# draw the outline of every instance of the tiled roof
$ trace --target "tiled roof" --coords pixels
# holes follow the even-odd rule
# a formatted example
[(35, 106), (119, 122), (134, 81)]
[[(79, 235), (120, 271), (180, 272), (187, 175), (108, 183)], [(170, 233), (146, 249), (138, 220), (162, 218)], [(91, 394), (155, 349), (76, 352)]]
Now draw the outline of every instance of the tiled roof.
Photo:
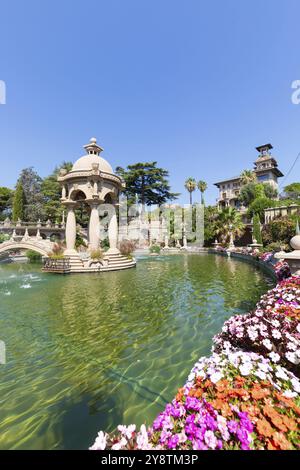
[(230, 178), (222, 180), (219, 182), (215, 183), (216, 186), (230, 181), (240, 180), (241, 176), (239, 176), (241, 175)]

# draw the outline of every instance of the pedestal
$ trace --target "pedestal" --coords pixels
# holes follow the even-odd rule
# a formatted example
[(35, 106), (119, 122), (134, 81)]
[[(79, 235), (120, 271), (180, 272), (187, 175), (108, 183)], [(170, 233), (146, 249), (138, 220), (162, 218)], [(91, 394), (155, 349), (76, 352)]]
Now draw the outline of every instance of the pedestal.
[(275, 254), (275, 259), (280, 259), (286, 261), (289, 265), (291, 272), (292, 275), (299, 275), (300, 277), (300, 235), (296, 235), (291, 239), (290, 244), (293, 249), (294, 247), (294, 251), (290, 253), (280, 252)]

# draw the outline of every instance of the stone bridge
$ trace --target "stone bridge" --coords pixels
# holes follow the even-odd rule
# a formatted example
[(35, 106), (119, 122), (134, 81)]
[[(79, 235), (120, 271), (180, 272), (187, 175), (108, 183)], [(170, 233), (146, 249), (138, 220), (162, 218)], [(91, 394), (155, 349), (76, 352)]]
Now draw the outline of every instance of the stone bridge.
[(15, 240), (11, 239), (7, 241), (0, 244), (0, 255), (4, 253), (10, 252), (14, 252), (20, 250), (26, 251), (28, 250), (32, 250), (37, 252), (43, 256), (47, 256), (52, 250), (53, 244), (50, 240), (40, 240), (33, 237), (25, 240), (23, 239), (19, 240)]

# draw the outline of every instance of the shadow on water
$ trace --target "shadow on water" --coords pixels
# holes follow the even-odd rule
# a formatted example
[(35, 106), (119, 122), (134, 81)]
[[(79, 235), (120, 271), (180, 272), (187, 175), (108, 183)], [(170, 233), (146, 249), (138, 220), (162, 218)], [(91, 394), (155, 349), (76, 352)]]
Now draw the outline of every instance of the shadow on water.
[[(116, 389), (121, 383), (125, 383), (133, 392), (143, 398), (143, 400), (147, 401), (150, 403), (154, 402), (153, 398), (161, 400), (156, 402), (163, 407), (168, 403), (168, 399), (159, 393), (154, 391), (149, 388), (142, 385), (135, 379), (131, 377), (127, 377), (123, 374), (122, 374), (115, 370), (111, 370), (108, 374), (110, 376), (119, 379), (120, 383), (115, 386)], [(147, 393), (143, 395), (143, 391)]]

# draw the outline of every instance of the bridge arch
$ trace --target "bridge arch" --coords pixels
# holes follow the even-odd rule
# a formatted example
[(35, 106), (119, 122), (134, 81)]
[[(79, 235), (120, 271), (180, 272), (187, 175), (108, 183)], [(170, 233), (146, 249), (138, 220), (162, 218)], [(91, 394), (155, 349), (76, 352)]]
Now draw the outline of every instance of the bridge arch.
[(11, 251), (20, 250), (31, 250), (35, 251), (43, 256), (48, 256), (49, 251), (51, 251), (51, 246), (46, 246), (39, 242), (22, 241), (18, 242), (14, 241), (9, 241), (1, 244), (0, 245), (0, 254)]

